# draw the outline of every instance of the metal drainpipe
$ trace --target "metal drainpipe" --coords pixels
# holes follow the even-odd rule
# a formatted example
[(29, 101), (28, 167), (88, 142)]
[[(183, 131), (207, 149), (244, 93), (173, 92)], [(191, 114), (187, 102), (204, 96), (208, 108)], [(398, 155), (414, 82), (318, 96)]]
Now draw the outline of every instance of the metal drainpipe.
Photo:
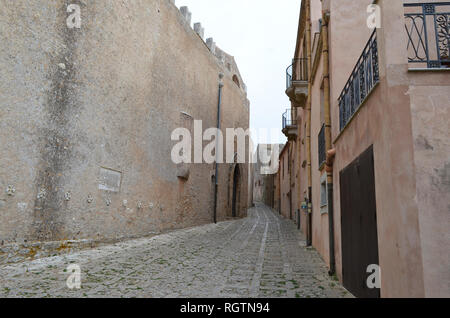
[[(215, 180), (214, 201), (214, 208), (213, 217), (214, 223), (217, 223), (217, 218), (218, 184), (218, 169), (219, 143), (219, 139), (217, 135), (216, 138), (216, 146), (215, 175)], [(219, 92), (218, 96), (217, 117), (217, 130), (220, 131), (221, 127), (221, 110), (222, 90), (224, 85), (222, 81), (224, 74), (220, 72), (219, 77)]]
[[(330, 151), (332, 147), (331, 134), (331, 116), (330, 103), (329, 58), (328, 31), (329, 13), (324, 11), (323, 16), (322, 32), (323, 38), (323, 52), (322, 50), (324, 65), (323, 63), (324, 73), (324, 106), (325, 128), (325, 139), (327, 155), (329, 157), (328, 151)], [(334, 238), (334, 217), (333, 194), (333, 179), (332, 160), (327, 157), (327, 170), (326, 168), (327, 178), (327, 190), (329, 226), (329, 247), (330, 269), (329, 274), (331, 276), (335, 274), (335, 261)]]
[(308, 83), (308, 95), (306, 108), (307, 112), (306, 136), (307, 150), (307, 162), (308, 184), (308, 194), (307, 225), (308, 229), (307, 234), (307, 246), (312, 246), (312, 208), (313, 210), (312, 201), (312, 177), (311, 154), (311, 104), (312, 82), (312, 78), (311, 73), (312, 69), (312, 65), (311, 30), (311, 0), (306, 0), (306, 33), (307, 55)]

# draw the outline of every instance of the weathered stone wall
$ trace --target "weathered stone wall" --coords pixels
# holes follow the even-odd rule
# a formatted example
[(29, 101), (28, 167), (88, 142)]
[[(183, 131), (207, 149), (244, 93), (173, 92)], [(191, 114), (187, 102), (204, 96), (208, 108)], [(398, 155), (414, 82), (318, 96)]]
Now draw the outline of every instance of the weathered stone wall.
[[(284, 145), (282, 144), (259, 144), (255, 154), (256, 162), (253, 166), (254, 181), (253, 184), (254, 185), (253, 194), (255, 201), (262, 202), (273, 209), (275, 201), (274, 193), (275, 187), (275, 178), (277, 170), (272, 171), (271, 175), (267, 170), (271, 168), (277, 169), (276, 164), (278, 165), (279, 155)], [(263, 155), (268, 157), (261, 160), (260, 152), (267, 153)], [(262, 162), (269, 160), (266, 158), (270, 158), (270, 165)]]
[[(222, 128), (231, 127), (249, 128), (249, 105), (244, 88), (233, 81), (233, 74), (210, 50), (203, 41), (192, 29), (178, 9), (169, 0), (99, 1), (48, 1), (32, 2), (21, 0), (0, 3), (0, 67), (2, 71), (0, 84), (0, 243), (89, 239), (98, 241), (147, 235), (167, 230), (212, 222), (214, 165), (204, 164), (188, 165), (189, 179), (183, 180), (177, 177), (180, 167), (171, 162), (172, 132), (177, 127), (192, 127), (194, 120), (203, 120), (203, 128), (216, 127), (218, 92), (218, 73), (224, 73), (222, 113)], [(229, 195), (231, 164), (222, 164), (219, 170), (219, 220), (231, 215)], [(81, 8), (81, 28), (69, 29), (66, 24), (68, 4), (78, 4)], [(246, 214), (248, 169), (246, 164), (241, 164), (240, 211), (241, 216)]]

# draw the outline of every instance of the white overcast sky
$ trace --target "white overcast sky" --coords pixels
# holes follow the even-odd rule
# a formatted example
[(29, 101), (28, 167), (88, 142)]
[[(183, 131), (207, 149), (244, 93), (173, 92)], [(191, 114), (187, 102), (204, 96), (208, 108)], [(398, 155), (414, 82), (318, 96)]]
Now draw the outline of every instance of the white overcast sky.
[(205, 30), (205, 38), (213, 37), (218, 47), (235, 57), (237, 63), (244, 81), (248, 88), (248, 95), (251, 105), (251, 128), (257, 130), (261, 128), (270, 129), (276, 128), (279, 133), (279, 136), (270, 136), (269, 142), (285, 142), (286, 138), (281, 132), (282, 114), (290, 105), (289, 99), (285, 94), (285, 72), (293, 57), (295, 48), (301, 1), (297, 0), (176, 0), (176, 7), (187, 6), (192, 13), (192, 23), (201, 22)]

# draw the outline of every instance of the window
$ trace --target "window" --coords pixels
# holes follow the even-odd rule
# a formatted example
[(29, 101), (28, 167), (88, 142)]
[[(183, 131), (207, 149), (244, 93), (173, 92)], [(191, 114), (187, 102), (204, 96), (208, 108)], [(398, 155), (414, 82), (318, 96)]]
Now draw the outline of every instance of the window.
[(238, 78), (237, 75), (234, 75), (233, 78), (232, 78), (235, 83), (238, 87), (240, 87), (240, 83)]
[(322, 173), (320, 188), (320, 198), (321, 214), (329, 213), (328, 212), (328, 202), (327, 183), (327, 175), (325, 172), (323, 175)]

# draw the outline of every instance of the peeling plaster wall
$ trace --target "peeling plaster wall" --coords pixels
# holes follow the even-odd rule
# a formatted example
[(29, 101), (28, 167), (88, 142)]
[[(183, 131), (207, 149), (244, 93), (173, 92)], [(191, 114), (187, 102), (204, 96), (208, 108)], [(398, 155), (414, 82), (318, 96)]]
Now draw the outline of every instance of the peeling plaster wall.
[[(450, 245), (450, 236), (449, 232), (450, 224), (450, 139), (450, 131), (448, 122), (450, 118), (450, 81), (448, 77), (432, 86), (418, 85), (410, 86), (410, 90), (414, 148), (414, 163), (416, 171), (416, 198), (419, 211), (419, 222), (424, 273), (425, 296), (430, 297), (450, 297), (450, 269), (449, 265)], [(429, 73), (426, 77), (433, 78)]]
[[(0, 243), (38, 240), (93, 239), (97, 240), (118, 239), (147, 235), (167, 230), (212, 222), (213, 188), (211, 178), (215, 167), (207, 164), (189, 165), (190, 175), (186, 182), (177, 178), (177, 167), (170, 159), (173, 143), (170, 138), (173, 130), (186, 124), (181, 112), (186, 112), (195, 120), (203, 120), (203, 128), (216, 127), (219, 71), (224, 73), (222, 127), (241, 127), (247, 130), (249, 123), (249, 105), (245, 92), (232, 81), (232, 76), (188, 25), (176, 7), (168, 0), (98, 1), (58, 1), (32, 2), (20, 0), (0, 3), (0, 67), (2, 71), (0, 84)], [(231, 215), (229, 200), (229, 165), (220, 166), (219, 220)], [(66, 25), (68, 3), (81, 6), (82, 29), (69, 29)], [(246, 216), (248, 171), (247, 165), (242, 165), (240, 216)], [(110, 191), (99, 190), (99, 183), (106, 183)], [(6, 190), (10, 184), (16, 192), (8, 194)]]

